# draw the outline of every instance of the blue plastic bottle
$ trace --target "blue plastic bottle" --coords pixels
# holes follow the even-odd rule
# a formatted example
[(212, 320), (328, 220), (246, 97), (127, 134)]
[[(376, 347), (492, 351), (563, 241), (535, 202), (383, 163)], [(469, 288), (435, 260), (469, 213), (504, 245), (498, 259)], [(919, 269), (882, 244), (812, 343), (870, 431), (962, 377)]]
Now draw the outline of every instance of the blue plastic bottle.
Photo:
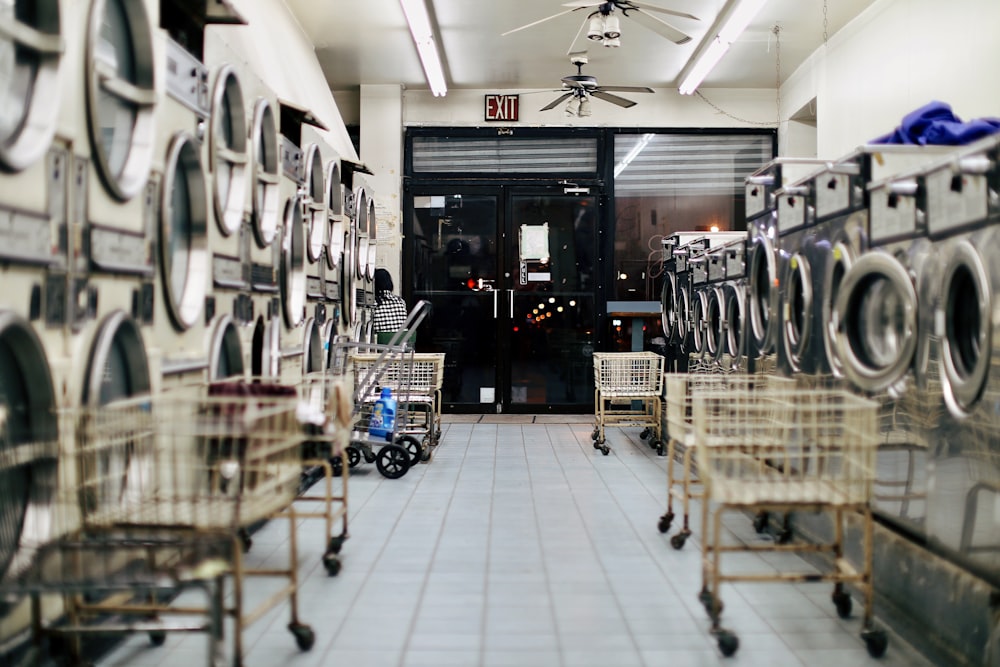
[(373, 436), (387, 439), (391, 438), (394, 427), (397, 403), (396, 399), (392, 398), (390, 387), (383, 387), (381, 393), (380, 398), (374, 404), (369, 425), (369, 434)]

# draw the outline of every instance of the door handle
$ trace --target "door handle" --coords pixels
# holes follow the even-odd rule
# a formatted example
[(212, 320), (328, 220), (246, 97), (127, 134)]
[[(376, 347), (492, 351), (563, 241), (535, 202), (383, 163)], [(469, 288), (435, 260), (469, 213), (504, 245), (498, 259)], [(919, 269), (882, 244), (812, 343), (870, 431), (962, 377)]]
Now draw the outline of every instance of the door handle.
[(514, 290), (509, 288), (509, 299), (510, 319), (513, 320), (514, 314), (514, 304), (513, 306)]
[(493, 304), (493, 309), (494, 319), (496, 320), (498, 316), (498, 295), (497, 297), (498, 290), (493, 290), (493, 297), (494, 295)]

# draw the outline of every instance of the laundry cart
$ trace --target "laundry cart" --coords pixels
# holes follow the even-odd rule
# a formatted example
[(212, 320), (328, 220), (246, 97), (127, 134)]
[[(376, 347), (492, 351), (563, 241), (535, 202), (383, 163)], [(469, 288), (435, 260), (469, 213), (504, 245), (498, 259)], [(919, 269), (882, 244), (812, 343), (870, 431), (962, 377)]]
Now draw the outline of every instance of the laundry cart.
[(594, 447), (606, 455), (611, 451), (606, 444), (605, 429), (608, 425), (645, 427), (639, 436), (643, 439), (649, 438), (652, 446), (658, 449), (662, 447), (661, 434), (661, 398), (663, 383), (664, 356), (647, 351), (629, 353), (593, 352), (595, 387), (595, 426), (592, 436)]
[[(74, 658), (78, 659), (80, 635), (147, 631), (154, 646), (164, 643), (167, 632), (203, 631), (209, 634), (208, 664), (215, 665), (222, 659), (223, 617), (234, 618), (232, 664), (242, 664), (242, 630), (270, 609), (288, 600), (291, 618), (288, 626), (301, 650), (311, 649), (315, 639), (312, 629), (297, 618), (296, 516), (292, 507), (301, 471), (302, 430), (296, 414), (297, 399), (240, 395), (211, 396), (205, 386), (152, 397), (142, 396), (60, 414), (60, 482), (52, 520), (54, 538), (38, 546), (29, 566), (0, 588), (30, 595), (35, 648), (41, 650), (43, 635), (66, 635)], [(256, 569), (245, 564), (239, 530), (256, 522), (280, 516), (289, 519), (288, 566)], [(244, 609), (244, 585), (248, 577), (275, 579), (280, 589), (250, 612)], [(42, 623), (43, 595), (62, 594), (67, 622), (47, 627)], [(196, 586), (208, 592), (205, 606), (169, 604), (179, 591)], [(223, 580), (231, 579), (231, 603), (223, 599)], [(179, 615), (180, 624), (165, 620)]]
[[(701, 483), (697, 476), (694, 442), (693, 399), (697, 392), (706, 390), (736, 392), (748, 392), (781, 388), (790, 389), (796, 386), (795, 380), (778, 376), (741, 375), (730, 373), (669, 373), (664, 376), (664, 414), (666, 449), (667, 506), (666, 513), (659, 519), (658, 528), (661, 533), (668, 533), (675, 517), (674, 500), (682, 503), (682, 523), (680, 531), (671, 536), (670, 543), (676, 549), (681, 549), (692, 534), (689, 517), (691, 500), (701, 498)], [(679, 474), (676, 468), (679, 463), (680, 469)]]
[[(699, 597), (708, 612), (720, 651), (729, 657), (739, 649), (737, 634), (720, 627), (723, 606), (719, 590), (723, 582), (789, 582), (824, 581), (833, 583), (832, 601), (840, 618), (848, 618), (853, 604), (845, 586), (851, 585), (864, 599), (863, 627), (861, 635), (872, 657), (884, 655), (888, 641), (886, 633), (876, 628), (873, 621), (872, 547), (873, 529), (871, 501), (878, 441), (878, 404), (845, 391), (816, 389), (756, 388), (752, 391), (707, 389), (694, 392), (692, 403), (696, 447), (705, 500), (702, 523), (703, 539), (703, 586)], [(770, 541), (744, 544), (731, 541), (723, 534), (722, 517), (728, 511), (762, 510), (828, 512), (833, 524), (833, 538), (827, 543), (782, 544)], [(825, 571), (748, 572), (745, 567), (723, 571), (723, 554), (763, 552), (824, 554), (831, 558), (831, 567)], [(844, 536), (849, 527), (861, 531), (862, 550), (860, 562), (850, 562), (844, 552)]]

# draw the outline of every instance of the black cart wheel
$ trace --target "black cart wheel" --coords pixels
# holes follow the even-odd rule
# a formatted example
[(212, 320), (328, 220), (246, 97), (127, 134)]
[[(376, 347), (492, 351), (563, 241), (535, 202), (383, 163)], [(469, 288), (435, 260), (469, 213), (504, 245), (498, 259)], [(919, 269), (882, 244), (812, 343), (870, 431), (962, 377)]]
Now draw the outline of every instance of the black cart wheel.
[(683, 548), (690, 533), (689, 531), (683, 531), (678, 533), (671, 537), (670, 542), (671, 546), (676, 550), (679, 550)]
[(388, 444), (381, 447), (376, 459), (376, 466), (380, 473), (387, 478), (392, 479), (396, 479), (402, 477), (408, 471), (410, 458), (407, 452), (403, 447), (392, 444)]
[(736, 653), (739, 647), (739, 639), (734, 633), (724, 630), (720, 630), (717, 635), (717, 642), (720, 652), (726, 657), (730, 657)]
[(665, 444), (662, 440), (656, 439), (651, 444), (652, 448), (656, 450), (658, 456), (665, 456), (666, 452)]
[(671, 526), (674, 516), (674, 512), (668, 512), (659, 519), (658, 526), (659, 532), (663, 533), (667, 533)]
[(593, 432), (591, 434), (591, 439), (595, 441), (598, 439), (599, 435), (599, 431), (596, 427)]
[(888, 645), (888, 637), (885, 631), (872, 629), (868, 630), (862, 632), (861, 636), (865, 643), (869, 655), (874, 658), (881, 658), (886, 652)]
[(326, 569), (328, 576), (336, 576), (340, 571), (342, 566), (339, 558), (332, 553), (325, 553), (322, 560), (325, 569)]
[(421, 462), (426, 463), (430, 462), (432, 458), (432, 453), (430, 448), (424, 448), (421, 454), (421, 459), (420, 457)]
[(166, 631), (150, 631), (148, 634), (151, 645), (157, 647), (163, 646), (166, 640)]
[(415, 437), (408, 435), (398, 436), (395, 444), (399, 445), (406, 451), (410, 458), (409, 462), (411, 466), (415, 465), (421, 461), (422, 449), (420, 442)]
[(349, 467), (353, 469), (360, 463), (361, 459), (361, 454), (360, 450), (356, 447), (352, 446), (348, 446), (346, 449)]
[(341, 551), (346, 538), (343, 534), (339, 536), (335, 536), (330, 538), (328, 545), (327, 551), (328, 553), (339, 554)]
[(331, 472), (334, 477), (341, 477), (343, 473), (343, 459), (339, 456), (334, 456), (330, 458), (329, 457), (328, 462), (331, 468)]
[(610, 448), (606, 446), (602, 445), (600, 449), (603, 455), (606, 456), (610, 453)]
[(240, 528), (238, 532), (239, 539), (240, 539), (242, 548), (244, 553), (248, 553), (252, 547), (253, 541), (251, 536), (248, 530), (244, 528)]
[(754, 517), (753, 522), (753, 526), (757, 534), (763, 534), (767, 529), (769, 521), (769, 517), (768, 513), (763, 511), (757, 513)]
[(639, 436), (641, 440), (646, 440), (650, 435), (652, 431), (648, 428), (644, 428), (640, 433)]
[(313, 646), (315, 642), (315, 634), (309, 625), (292, 623), (287, 627), (293, 635), (300, 650), (305, 651), (309, 651)]
[(851, 616), (852, 608), (852, 600), (849, 594), (842, 591), (835, 591), (832, 595), (832, 600), (835, 606), (838, 616), (843, 619), (847, 619)]

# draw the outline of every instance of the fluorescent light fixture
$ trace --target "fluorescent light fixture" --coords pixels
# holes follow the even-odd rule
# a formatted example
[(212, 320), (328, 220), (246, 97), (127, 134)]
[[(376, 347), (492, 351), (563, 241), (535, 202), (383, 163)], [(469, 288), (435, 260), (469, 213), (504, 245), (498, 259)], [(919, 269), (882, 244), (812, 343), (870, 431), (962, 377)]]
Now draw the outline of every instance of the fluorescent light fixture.
[(656, 135), (652, 133), (646, 133), (636, 143), (636, 144), (622, 160), (615, 166), (614, 173), (614, 177), (618, 177), (629, 165), (645, 148)]
[(401, 5), (422, 64), (426, 79), (434, 96), (443, 96), (448, 92), (442, 65), (436, 45), (435, 37), (426, 8), (425, 0), (400, 0)]
[(720, 30), (705, 49), (696, 58), (694, 64), (690, 67), (679, 88), (680, 93), (686, 95), (692, 94), (746, 28), (766, 2), (766, 0), (735, 0), (734, 4), (730, 4), (730, 10)]

